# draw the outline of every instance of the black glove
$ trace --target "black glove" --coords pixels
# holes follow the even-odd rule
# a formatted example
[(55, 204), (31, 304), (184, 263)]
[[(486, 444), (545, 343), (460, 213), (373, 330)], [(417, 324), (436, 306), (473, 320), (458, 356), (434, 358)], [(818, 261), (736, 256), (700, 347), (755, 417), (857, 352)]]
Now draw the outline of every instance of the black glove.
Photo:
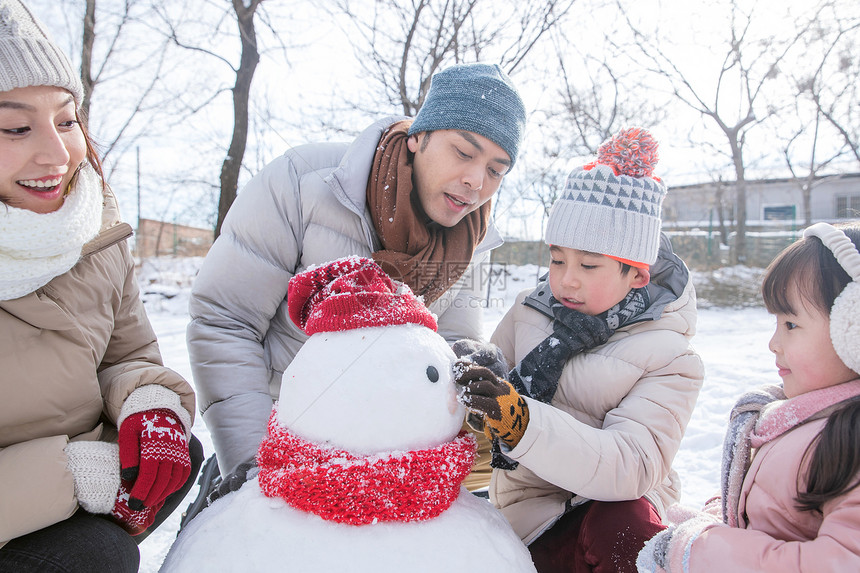
[(587, 350), (605, 344), (614, 332), (608, 325), (605, 317), (588, 315), (559, 305), (559, 307), (554, 309), (555, 320), (553, 324), (554, 335), (569, 346), (575, 351)]
[(241, 488), (244, 483), (256, 476), (258, 472), (258, 468), (255, 460), (238, 465), (235, 471), (225, 477), (215, 480), (212, 490), (207, 497), (207, 504), (210, 505), (215, 501)]
[(462, 339), (457, 341), (453, 344), (452, 349), (457, 357), (461, 359), (487, 368), (494, 374), (500, 378), (507, 378), (508, 370), (508, 364), (501, 350), (495, 345), (491, 343), (485, 343), (470, 339)]

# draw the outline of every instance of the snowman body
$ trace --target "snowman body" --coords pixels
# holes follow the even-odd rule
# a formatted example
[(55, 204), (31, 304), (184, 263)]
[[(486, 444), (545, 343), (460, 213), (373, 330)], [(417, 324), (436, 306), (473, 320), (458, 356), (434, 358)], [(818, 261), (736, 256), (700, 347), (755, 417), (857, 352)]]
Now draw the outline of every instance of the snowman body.
[[(278, 485), (278, 473), (261, 464), (261, 475), (246, 483), (240, 490), (213, 503), (184, 529), (166, 556), (162, 572), (278, 570), (296, 572), (354, 571), (402, 571), (425, 572), (485, 570), (516, 573), (535, 571), (528, 552), (508, 523), (493, 506), (458, 486), (451, 504), (431, 517), (401, 520), (377, 519), (372, 512), (361, 516), (363, 524), (330, 518), (341, 513), (316, 511), (265, 493)], [(313, 334), (284, 373), (279, 399), (270, 422), (270, 440), (274, 430), (285, 430), (309, 444), (333, 448), (371, 460), (381, 456), (406, 456), (454, 442), (466, 413), (457, 401), (452, 368), (455, 356), (443, 338), (430, 329), (413, 323)], [(345, 490), (336, 496), (345, 500), (369, 493)], [(352, 461), (327, 460), (325, 464), (340, 463), (347, 467)], [(292, 473), (283, 483), (290, 483), (297, 478)]]

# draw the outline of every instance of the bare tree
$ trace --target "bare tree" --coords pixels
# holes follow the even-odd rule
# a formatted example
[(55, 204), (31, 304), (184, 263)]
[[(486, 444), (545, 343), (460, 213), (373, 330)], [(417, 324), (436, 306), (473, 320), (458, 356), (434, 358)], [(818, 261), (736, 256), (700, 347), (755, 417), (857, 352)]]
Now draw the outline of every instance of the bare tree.
[(807, 46), (807, 52), (819, 58), (808, 75), (794, 75), (796, 91), (814, 105), (817, 131), (819, 118), (823, 118), (838, 134), (850, 155), (860, 165), (860, 112), (856, 103), (860, 97), (860, 11), (855, 3), (845, 0), (833, 0), (825, 4), (816, 16)]
[(222, 165), (220, 177), (221, 187), (218, 211), (218, 217), (215, 229), (215, 237), (219, 236), (224, 218), (237, 195), (239, 175), (246, 147), (248, 134), (248, 106), (251, 84), (259, 58), (254, 18), (256, 10), (263, 0), (232, 0), (239, 28), (242, 48), (239, 66), (236, 70), (236, 81), (233, 91), (233, 110), (234, 128), (227, 154)]
[[(155, 86), (165, 79), (166, 42), (152, 40), (152, 35), (146, 33), (153, 14), (149, 0), (67, 0), (30, 0), (40, 12), (55, 16), (59, 11), (68, 22), (67, 28), (80, 30), (80, 35), (73, 43), (80, 48), (72, 51), (80, 53), (80, 67), (84, 93), (81, 109), (83, 115), (91, 119), (91, 128), (99, 140), (101, 157), (108, 163), (108, 179), (113, 174), (120, 155), (135, 147), (142, 134), (142, 130), (134, 126), (151, 125), (155, 114), (164, 114), (163, 103), (155, 93)], [(44, 21), (53, 22), (54, 18), (48, 17)], [(102, 112), (102, 108), (110, 110), (108, 114)], [(135, 94), (133, 98), (126, 97), (130, 93)]]
[(579, 155), (595, 155), (599, 145), (621, 129), (628, 126), (654, 127), (666, 118), (666, 104), (656, 102), (646, 95), (650, 91), (636, 71), (618, 69), (617, 56), (610, 53), (596, 58), (591, 51), (584, 53), (572, 50), (576, 43), (565, 30), (559, 28), (556, 32), (555, 50), (557, 65), (556, 91), (560, 109), (548, 113), (548, 121), (558, 126), (553, 131), (550, 125), (541, 127), (551, 129), (554, 134), (560, 130), (567, 136), (560, 139), (570, 146), (568, 153)]
[[(824, 181), (820, 174), (826, 170), (834, 161), (844, 155), (845, 146), (825, 155), (819, 152), (819, 146), (823, 144), (820, 135), (822, 115), (817, 109), (814, 118), (811, 122), (811, 135), (809, 125), (801, 125), (785, 143), (782, 150), (786, 165), (801, 191), (804, 226), (812, 225), (812, 214), (811, 201), (813, 190)], [(795, 158), (794, 145), (805, 137), (809, 140), (807, 155), (803, 158)]]
[(169, 38), (178, 46), (191, 51), (203, 53), (227, 65), (234, 75), (234, 83), (231, 89), (233, 128), (230, 143), (220, 171), (220, 190), (215, 231), (215, 238), (219, 236), (224, 219), (238, 192), (238, 184), (248, 140), (249, 126), (249, 106), (252, 82), (260, 57), (255, 19), (258, 9), (264, 0), (231, 0), (232, 14), (238, 27), (241, 52), (238, 65), (234, 65), (229, 59), (210, 48), (195, 44), (188, 40), (180, 39), (179, 29), (164, 12), (163, 19), (170, 27)]
[[(80, 112), (88, 119), (90, 131), (97, 143), (107, 178), (122, 203), (142, 205), (127, 196), (137, 189), (132, 175), (136, 170), (128, 162), (137, 158), (140, 147), (158, 148), (163, 147), (165, 131), (175, 138), (177, 132), (175, 128), (187, 116), (185, 111), (173, 105), (182, 89), (172, 92), (167, 86), (181, 86), (187, 73), (176, 62), (177, 51), (171, 48), (170, 40), (158, 28), (158, 3), (154, 0), (29, 0), (32, 7), (47, 25), (54, 26), (54, 36), (75, 61), (75, 55), (80, 55), (80, 71), (85, 93)], [(170, 209), (173, 193), (151, 182), (162, 175), (155, 170), (147, 170), (148, 181), (144, 193), (149, 189), (154, 190), (144, 202), (145, 210), (162, 212)]]
[(545, 93), (549, 95), (550, 103), (532, 113), (529, 123), (540, 136), (536, 146), (542, 152), (529, 154), (515, 177), (517, 197), (500, 199), (507, 204), (505, 212), (513, 207), (510, 202), (520, 200), (537, 202), (541, 216), (541, 231), (551, 207), (563, 190), (570, 161), (582, 157), (582, 164), (596, 154), (600, 144), (623, 128), (633, 126), (651, 128), (665, 118), (665, 105), (656, 104), (645, 97), (648, 92), (637, 73), (613, 68), (617, 59), (610, 53), (600, 53), (589, 42), (589, 51), (584, 53), (577, 49), (577, 42), (564, 27), (557, 27), (552, 32), (554, 60), (555, 67), (549, 69)]
[(494, 62), (510, 73), (521, 67), (543, 37), (565, 17), (576, 0), (414, 0), (410, 2), (395, 0), (373, 0), (369, 10), (365, 1), (337, 0), (335, 14), (346, 17), (352, 45), (367, 79), (364, 83), (370, 96), (368, 101), (355, 103), (353, 108), (373, 114), (398, 110), (404, 115), (413, 116), (423, 104), (433, 73), (450, 64), (474, 61)]
[[(115, 153), (121, 155), (134, 148), (143, 135), (143, 130), (133, 126), (149, 124), (155, 114), (164, 114), (163, 96), (155, 93), (157, 85), (165, 79), (165, 65), (167, 54), (167, 41), (162, 41), (143, 45), (136, 40), (147, 27), (144, 23), (152, 17), (150, 6), (139, 0), (124, 0), (120, 2), (105, 2), (109, 16), (107, 25), (96, 28), (98, 9), (97, 0), (85, 0), (85, 11), (83, 19), (81, 50), (81, 75), (85, 96), (81, 107), (85, 117), (89, 117), (96, 89), (104, 83), (107, 91), (133, 75), (137, 80), (133, 98), (126, 98), (122, 114), (118, 114), (116, 103), (110, 96), (105, 96), (103, 104), (114, 116), (113, 128), (108, 134), (103, 130), (100, 134), (102, 159), (109, 162), (108, 178), (113, 174), (121, 160), (111, 157)], [(138, 56), (134, 59), (127, 59), (131, 43), (137, 48)], [(96, 39), (104, 46), (96, 60)]]
[[(91, 115), (91, 128), (100, 145), (110, 181), (126, 153), (142, 145), (158, 165), (156, 169), (146, 170), (145, 194), (151, 190), (148, 208), (164, 217), (209, 221), (209, 209), (200, 207), (202, 201), (218, 204), (217, 217), (211, 222), (218, 234), (225, 215), (237, 194), (240, 176), (248, 169), (242, 166), (250, 135), (251, 113), (251, 84), (262, 54), (258, 46), (260, 29), (264, 29), (267, 47), (287, 51), (281, 36), (288, 28), (273, 24), (268, 14), (259, 9), (264, 0), (232, 0), (227, 5), (221, 0), (31, 0), (45, 3), (45, 10), (54, 16), (47, 21), (65, 18), (69, 24), (81, 31), (73, 51), (81, 54), (81, 72), (86, 94), (82, 112)], [(229, 91), (232, 97), (232, 132), (229, 143), (223, 142), (221, 123), (211, 119), (223, 113), (223, 94)], [(220, 154), (221, 167), (217, 185), (212, 174), (212, 157)], [(228, 68), (232, 77), (225, 81), (218, 65)], [(130, 189), (132, 185), (114, 185), (120, 191)], [(272, 118), (262, 109), (261, 122)], [(193, 146), (194, 153), (186, 156), (183, 151)], [(76, 12), (82, 16), (76, 23), (71, 15)], [(126, 167), (118, 175), (133, 172)]]
[[(722, 51), (722, 62), (714, 72), (715, 80), (710, 83), (701, 81), (701, 69), (685, 69), (678, 63), (679, 55), (668, 52), (667, 44), (641, 31), (630, 18), (626, 20), (633, 35), (635, 52), (629, 51), (637, 62), (656, 76), (668, 81), (673, 97), (712, 122), (723, 136), (728, 146), (728, 156), (734, 171), (736, 194), (736, 235), (735, 262), (744, 262), (746, 257), (745, 241), (747, 220), (746, 147), (750, 131), (761, 124), (777, 111), (768, 100), (769, 95), (765, 87), (780, 74), (780, 67), (807, 29), (793, 30), (787, 38), (774, 35), (766, 37), (756, 36), (751, 32), (757, 19), (771, 17), (768, 13), (760, 13), (737, 0), (730, 0), (727, 7), (729, 19)], [(720, 54), (720, 47), (709, 46), (710, 50)]]
[(787, 69), (783, 79), (787, 82), (785, 93), (791, 102), (772, 124), (781, 148), (785, 163), (802, 194), (802, 214), (805, 226), (812, 223), (812, 195), (815, 188), (828, 178), (823, 177), (830, 172), (839, 160), (849, 156), (860, 163), (857, 136), (860, 132), (860, 115), (856, 110), (860, 64), (857, 60), (857, 51), (860, 47), (860, 11), (843, 0), (834, 0), (823, 3), (810, 17), (809, 32), (801, 38), (802, 56)]

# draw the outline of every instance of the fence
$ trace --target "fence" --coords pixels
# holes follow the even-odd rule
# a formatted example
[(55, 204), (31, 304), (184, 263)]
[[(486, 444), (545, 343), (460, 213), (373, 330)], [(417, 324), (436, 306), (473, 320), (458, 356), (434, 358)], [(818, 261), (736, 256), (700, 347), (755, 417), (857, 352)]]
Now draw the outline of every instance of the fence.
[[(733, 259), (736, 237), (734, 233), (730, 233), (728, 246), (721, 244), (719, 234), (714, 232), (694, 231), (685, 232), (667, 232), (675, 252), (693, 270), (707, 270), (730, 265)], [(780, 251), (800, 237), (800, 231), (755, 231), (746, 233), (746, 259), (743, 264), (752, 267), (766, 267)], [(492, 262), (515, 265), (534, 264), (547, 266), (549, 262), (548, 246), (542, 241), (514, 241), (508, 241), (492, 252)]]
[(210, 229), (192, 227), (166, 222), (147, 219), (141, 219), (135, 237), (135, 253), (138, 258), (145, 258), (169, 255), (182, 257), (199, 256), (205, 256), (213, 242), (214, 232)]
[[(213, 241), (213, 234), (211, 230), (146, 219), (141, 219), (140, 228), (136, 235), (136, 255), (141, 258), (170, 255), (182, 257), (195, 256), (205, 256)], [(667, 231), (675, 251), (692, 270), (707, 270), (731, 265), (736, 236), (733, 232), (729, 236), (729, 246), (721, 245), (718, 232), (693, 230), (689, 231)], [(784, 248), (801, 236), (799, 230), (763, 230), (746, 232), (746, 259), (744, 264), (751, 267), (765, 267)], [(542, 241), (509, 240), (492, 252), (492, 262), (513, 265), (533, 264), (547, 266), (549, 262), (548, 246)]]

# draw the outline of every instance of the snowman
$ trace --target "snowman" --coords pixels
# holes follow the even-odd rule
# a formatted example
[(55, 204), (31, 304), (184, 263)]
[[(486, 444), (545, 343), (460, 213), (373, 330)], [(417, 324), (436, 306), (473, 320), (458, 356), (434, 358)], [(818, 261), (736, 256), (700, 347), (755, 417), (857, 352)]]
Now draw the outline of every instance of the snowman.
[(405, 285), (393, 281), (372, 260), (350, 256), (300, 273), (290, 280), (288, 304), (291, 319), (310, 336), (283, 375), (282, 386), (257, 457), (259, 473), (236, 492), (214, 502), (183, 530), (165, 558), (161, 572), (209, 571), (388, 572), (492, 571), (518, 573), (535, 571), (528, 551), (500, 513), (488, 502), (469, 493), (461, 484), (470, 470), (475, 456), (475, 438), (461, 431), (465, 410), (457, 400), (452, 368), (457, 357), (436, 330), (436, 319)]

